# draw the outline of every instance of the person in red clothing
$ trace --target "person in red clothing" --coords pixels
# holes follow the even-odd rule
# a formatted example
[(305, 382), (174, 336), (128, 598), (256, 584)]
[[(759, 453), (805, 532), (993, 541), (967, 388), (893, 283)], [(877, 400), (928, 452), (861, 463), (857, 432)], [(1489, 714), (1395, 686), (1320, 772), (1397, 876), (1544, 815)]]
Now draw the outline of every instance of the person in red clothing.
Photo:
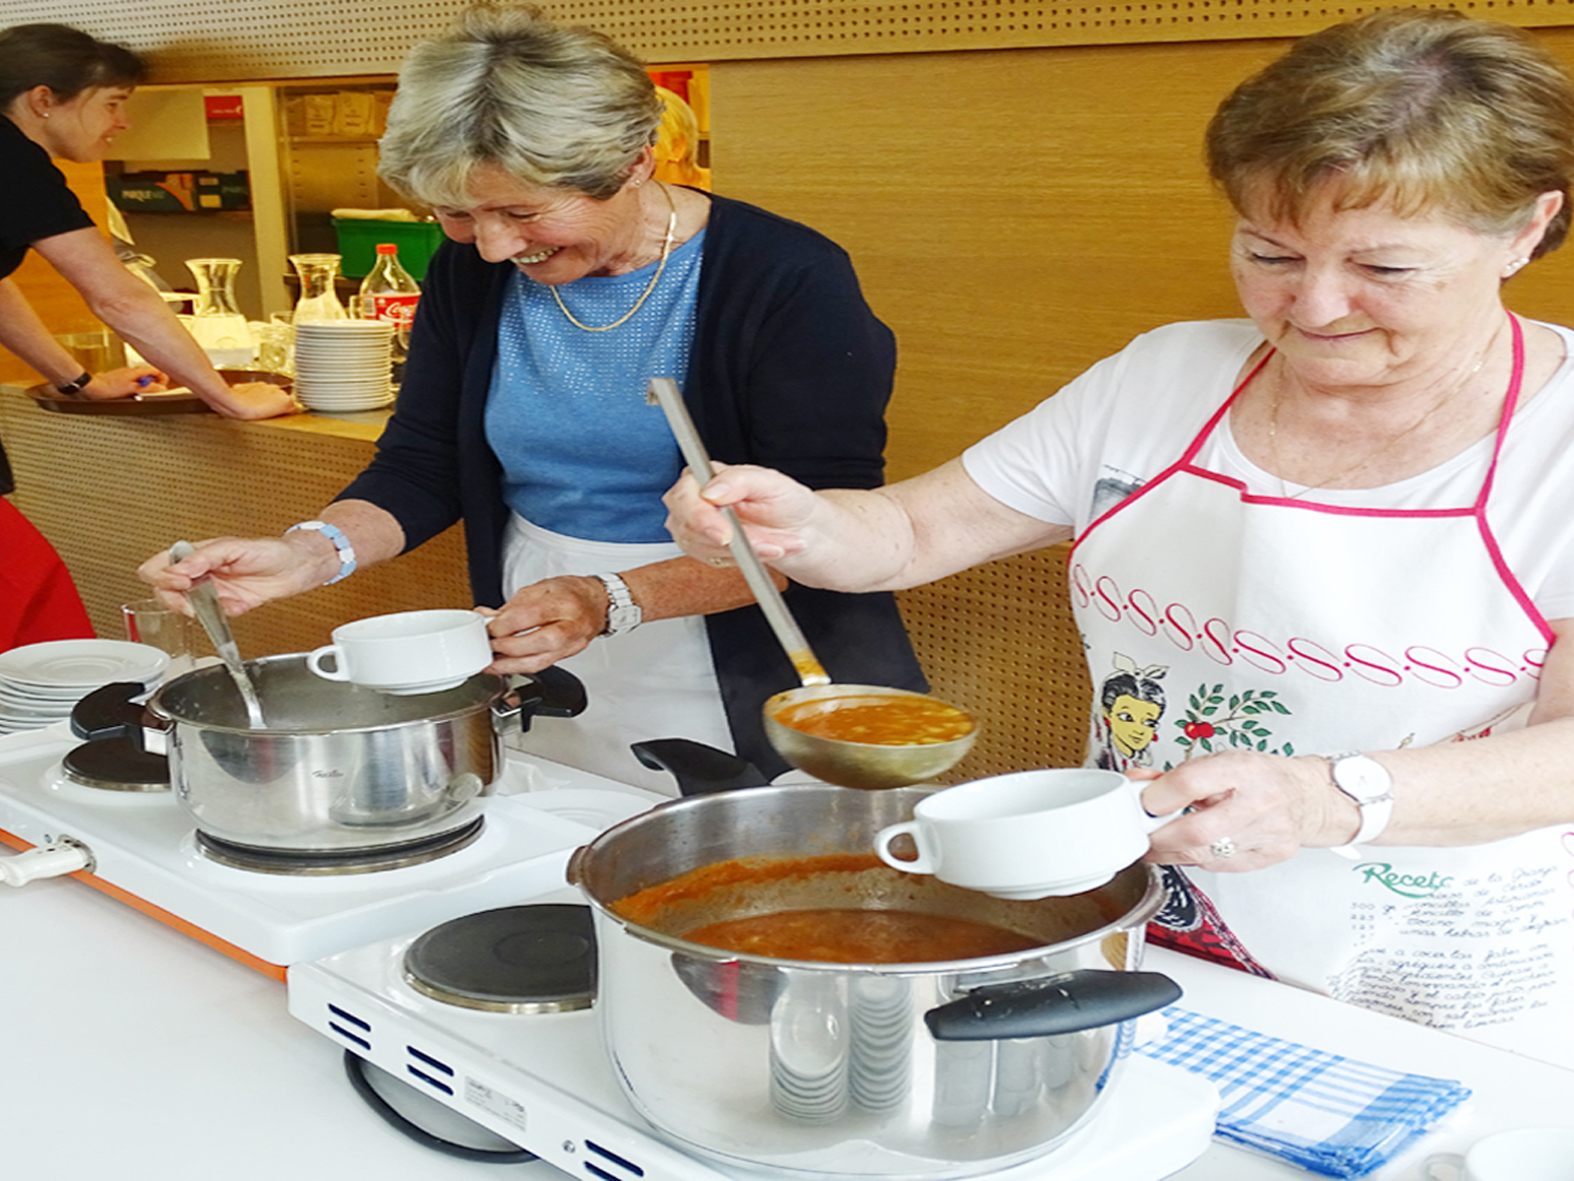
[(67, 567), (49, 542), (8, 500), (0, 497), (0, 651), (43, 641), (93, 637), (94, 629)]

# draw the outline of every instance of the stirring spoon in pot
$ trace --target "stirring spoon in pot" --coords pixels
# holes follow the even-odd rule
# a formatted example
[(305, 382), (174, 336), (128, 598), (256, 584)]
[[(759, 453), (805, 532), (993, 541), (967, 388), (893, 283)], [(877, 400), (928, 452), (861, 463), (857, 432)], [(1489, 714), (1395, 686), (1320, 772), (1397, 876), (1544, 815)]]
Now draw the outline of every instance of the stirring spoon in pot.
[[(233, 680), (245, 706), (249, 725), (254, 729), (264, 729), (264, 719), (259, 696), (241, 657), (230, 627), (211, 581), (206, 577), (195, 582), (186, 594), (194, 612)], [(182, 539), (171, 546), (170, 553), (174, 561), (181, 561), (195, 553), (195, 546)]]
[[(773, 746), (787, 762), (829, 783), (856, 788), (881, 789), (922, 782), (951, 768), (969, 751), (978, 729), (968, 712), (923, 694), (890, 687), (833, 683), (806, 640), (767, 569), (753, 549), (732, 506), (721, 507), (731, 527), (730, 552), (799, 677), (802, 687), (776, 694), (764, 704), (765, 731)], [(687, 465), (702, 486), (714, 476), (711, 461), (673, 378), (650, 378), (646, 401), (660, 405)], [(838, 710), (868, 714), (890, 711), (883, 727), (887, 732), (877, 741), (809, 732), (804, 723), (821, 720)], [(948, 725), (960, 727), (960, 732), (939, 740), (923, 731), (940, 716)]]

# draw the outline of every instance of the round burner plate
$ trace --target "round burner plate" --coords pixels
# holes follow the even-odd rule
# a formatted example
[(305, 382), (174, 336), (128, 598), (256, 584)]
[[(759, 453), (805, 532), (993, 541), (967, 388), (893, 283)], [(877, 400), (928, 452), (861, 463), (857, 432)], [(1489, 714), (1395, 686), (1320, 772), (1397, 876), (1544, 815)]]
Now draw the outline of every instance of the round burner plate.
[(596, 949), (590, 908), (582, 904), (541, 903), (492, 909), (452, 920), (418, 937), (406, 952), (403, 976), (413, 989), (440, 1002), (492, 1012), (539, 1013), (572, 1011), (590, 1007), (594, 994)]
[(68, 752), (62, 759), (61, 765), (65, 778), (71, 782), (88, 788), (125, 792), (168, 792), (171, 787), (169, 766), (166, 757), (147, 753), (129, 738), (119, 737), (87, 742)]
[(283, 850), (244, 845), (217, 838), (198, 830), (195, 843), (209, 860), (231, 867), (261, 873), (302, 876), (321, 876), (371, 873), (422, 864), (458, 851), (473, 843), (482, 831), (485, 817), (480, 817), (458, 829), (414, 842), (334, 851)]

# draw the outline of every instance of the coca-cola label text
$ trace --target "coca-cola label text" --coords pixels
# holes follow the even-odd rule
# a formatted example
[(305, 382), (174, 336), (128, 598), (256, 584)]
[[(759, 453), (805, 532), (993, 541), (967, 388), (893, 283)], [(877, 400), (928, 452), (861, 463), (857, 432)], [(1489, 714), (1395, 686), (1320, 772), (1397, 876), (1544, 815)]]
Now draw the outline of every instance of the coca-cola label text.
[(388, 321), (398, 326), (408, 327), (413, 320), (419, 299), (419, 294), (370, 294), (363, 297), (363, 316), (368, 319)]

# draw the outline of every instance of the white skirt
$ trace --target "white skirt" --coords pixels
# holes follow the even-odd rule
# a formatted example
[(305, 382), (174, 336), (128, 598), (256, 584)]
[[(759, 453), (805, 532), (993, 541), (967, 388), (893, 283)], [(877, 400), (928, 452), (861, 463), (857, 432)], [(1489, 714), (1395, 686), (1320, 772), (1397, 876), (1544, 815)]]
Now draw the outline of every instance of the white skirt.
[[(674, 796), (678, 791), (671, 775), (643, 767), (629, 749), (631, 743), (652, 738), (685, 737), (731, 752), (734, 748), (721, 699), (703, 617), (691, 616), (645, 623), (628, 634), (596, 639), (582, 652), (558, 664), (584, 681), (589, 703), (584, 713), (575, 719), (538, 718), (523, 738), (510, 738), (510, 744), (553, 761)], [(624, 571), (682, 555), (675, 543), (610, 543), (573, 538), (541, 528), (512, 513), (503, 544), (503, 589), (508, 598), (523, 587), (549, 577)]]

